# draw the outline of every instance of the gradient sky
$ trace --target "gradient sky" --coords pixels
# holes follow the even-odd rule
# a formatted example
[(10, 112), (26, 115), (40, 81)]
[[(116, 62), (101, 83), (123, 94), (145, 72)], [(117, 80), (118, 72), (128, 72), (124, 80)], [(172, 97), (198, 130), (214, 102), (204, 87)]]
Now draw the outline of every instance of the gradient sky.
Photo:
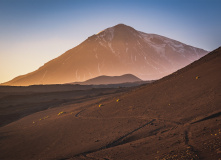
[(0, 83), (10, 80), (16, 76), (28, 73), (37, 69), (48, 61), (60, 55), (66, 51), (78, 45), (88, 37), (102, 30), (120, 23), (123, 23), (143, 32), (159, 34), (179, 41), (184, 43), (210, 51), (215, 49), (221, 45), (221, 0), (0, 0)]

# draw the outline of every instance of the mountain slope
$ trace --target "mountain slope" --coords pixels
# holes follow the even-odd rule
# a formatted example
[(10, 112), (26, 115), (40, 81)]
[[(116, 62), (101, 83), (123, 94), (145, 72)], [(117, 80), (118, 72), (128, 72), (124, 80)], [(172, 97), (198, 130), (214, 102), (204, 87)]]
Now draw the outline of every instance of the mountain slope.
[[(117, 104), (114, 100), (104, 103), (103, 109), (91, 108), (81, 113), (81, 117), (103, 117), (108, 118), (113, 117), (136, 117), (145, 121), (133, 128), (138, 131), (133, 133), (121, 134), (123, 138), (116, 138), (114, 142), (105, 149), (98, 149), (87, 154), (81, 154), (85, 156), (96, 159), (102, 158), (113, 159), (188, 159), (204, 160), (211, 159), (219, 159), (221, 155), (221, 129), (221, 110), (220, 106), (221, 102), (221, 71), (221, 47), (220, 47), (199, 60), (176, 72), (164, 78), (149, 85), (144, 86), (130, 93), (118, 97), (121, 101)], [(124, 125), (132, 124), (132, 118)], [(76, 156), (70, 160), (81, 158), (81, 156)], [(121, 126), (120, 131), (123, 131), (123, 125), (118, 125)], [(103, 115), (98, 115), (97, 110)]]
[(109, 84), (117, 84), (121, 83), (134, 82), (142, 81), (142, 80), (135, 76), (130, 74), (125, 74), (127, 75), (117, 76), (101, 76), (93, 78), (83, 82), (77, 83), (79, 82), (76, 82), (77, 84), (92, 85)]
[[(192, 159), (198, 160), (219, 159), (221, 147), (221, 110), (220, 106), (221, 102), (221, 71), (221, 48), (219, 48), (199, 60), (176, 72), (153, 83), (135, 88), (127, 92), (115, 94), (111, 96), (98, 96), (97, 98), (74, 102), (64, 103), (62, 105), (32, 114), (12, 123), (0, 128), (0, 159), (30, 159), (34, 160), (41, 159), (68, 159), (72, 160), (111, 159), (117, 160), (140, 159), (174, 159), (179, 160), (183, 159), (187, 160)], [(75, 98), (73, 95), (60, 92), (64, 97), (68, 96)], [(11, 106), (5, 107), (13, 112), (15, 103)], [(14, 97), (5, 97), (5, 104), (9, 99)], [(19, 97), (18, 102), (23, 106)], [(42, 96), (43, 100), (49, 98)], [(39, 96), (34, 97), (38, 101)], [(25, 96), (24, 100), (29, 100)], [(91, 90), (92, 95), (95, 91)], [(51, 92), (48, 96), (52, 96)]]
[(144, 80), (158, 79), (173, 72), (198, 59), (208, 53), (207, 51), (190, 46), (182, 43), (159, 35), (143, 33), (123, 24), (120, 24), (113, 27), (105, 29), (104, 31), (92, 36), (76, 47), (66, 52), (57, 58), (50, 61), (32, 73), (17, 77), (8, 82), (4, 83), (6, 85), (20, 85), (43, 84), (55, 84), (83, 81), (102, 75), (117, 76), (130, 73)]

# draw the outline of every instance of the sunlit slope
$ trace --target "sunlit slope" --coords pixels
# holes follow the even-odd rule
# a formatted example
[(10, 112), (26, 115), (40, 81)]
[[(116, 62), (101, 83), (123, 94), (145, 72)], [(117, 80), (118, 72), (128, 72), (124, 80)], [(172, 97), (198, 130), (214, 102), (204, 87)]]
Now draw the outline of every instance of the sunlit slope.
[(187, 45), (177, 41), (161, 36), (154, 34), (147, 34), (136, 30), (123, 24), (120, 24), (106, 29), (98, 34), (91, 36), (75, 48), (71, 49), (60, 56), (50, 61), (32, 73), (17, 77), (8, 82), (4, 83), (6, 85), (22, 85), (45, 84), (58, 84), (83, 81), (103, 75), (112, 76), (119, 76), (125, 74), (132, 74), (144, 80), (151, 80), (160, 78), (177, 70), (198, 59), (208, 53), (207, 51)]

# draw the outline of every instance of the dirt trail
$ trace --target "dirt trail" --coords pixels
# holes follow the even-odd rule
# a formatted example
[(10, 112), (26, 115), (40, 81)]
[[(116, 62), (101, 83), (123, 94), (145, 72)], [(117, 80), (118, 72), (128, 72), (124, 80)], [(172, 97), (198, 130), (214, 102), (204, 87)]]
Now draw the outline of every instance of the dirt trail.
[(99, 151), (113, 147), (120, 145), (120, 141), (121, 143), (123, 139), (124, 139), (135, 132), (143, 128), (149, 124), (153, 123), (156, 119), (152, 119), (152, 120), (135, 129), (120, 137), (112, 142), (111, 142), (108, 144), (98, 149), (92, 150), (78, 154), (73, 157), (65, 158), (59, 160), (64, 160), (68, 159), (75, 158), (82, 156), (85, 156), (83, 157), (88, 158), (87, 155), (88, 154)]

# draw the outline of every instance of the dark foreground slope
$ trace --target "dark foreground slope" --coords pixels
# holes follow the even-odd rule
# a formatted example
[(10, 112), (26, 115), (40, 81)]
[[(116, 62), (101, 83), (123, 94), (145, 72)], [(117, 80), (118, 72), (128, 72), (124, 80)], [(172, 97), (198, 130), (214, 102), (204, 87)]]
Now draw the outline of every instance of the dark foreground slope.
[[(84, 102), (99, 98), (100, 97), (104, 97), (109, 96), (113, 94), (117, 95), (116, 94), (130, 90), (132, 88), (119, 88), (117, 85), (124, 85), (122, 84), (117, 84), (116, 87), (110, 87), (114, 85), (101, 86), (103, 85), (96, 86), (86, 85), (56, 85), (34, 86), (23, 87), (11, 86), (4, 86), (0, 87), (0, 127), (1, 127), (24, 117), (33, 113), (65, 105), (70, 104)], [(139, 85), (133, 83), (130, 85)]]
[(221, 80), (221, 47), (198, 61), (171, 75), (160, 80), (121, 95), (116, 95), (105, 99), (100, 97), (87, 102), (75, 103), (66, 105), (33, 114), (0, 128), (0, 159), (102, 159), (163, 159), (219, 159), (221, 155), (221, 110), (220, 106), (221, 102), (221, 88), (220, 84)]

